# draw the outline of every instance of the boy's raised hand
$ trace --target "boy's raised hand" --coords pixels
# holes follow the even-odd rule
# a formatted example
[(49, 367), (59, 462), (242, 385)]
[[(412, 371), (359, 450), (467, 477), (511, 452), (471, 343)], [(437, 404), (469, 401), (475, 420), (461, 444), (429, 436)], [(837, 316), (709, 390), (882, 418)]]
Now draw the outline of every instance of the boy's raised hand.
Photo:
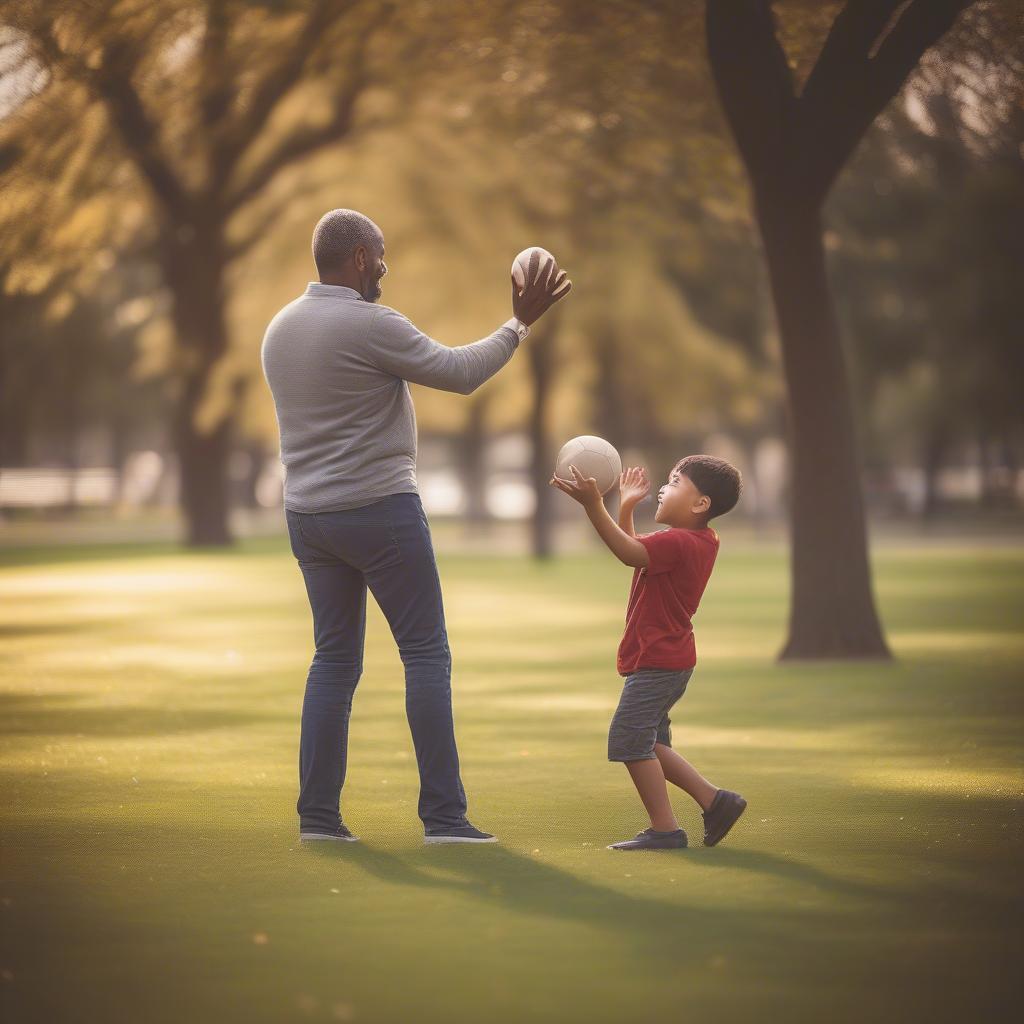
[(650, 482), (646, 470), (642, 467), (628, 467), (620, 476), (620, 505), (635, 505), (650, 493)]
[(573, 475), (572, 481), (553, 476), (549, 483), (557, 487), (585, 507), (591, 507), (603, 503), (603, 499), (595, 478), (584, 478), (574, 465), (569, 467)]

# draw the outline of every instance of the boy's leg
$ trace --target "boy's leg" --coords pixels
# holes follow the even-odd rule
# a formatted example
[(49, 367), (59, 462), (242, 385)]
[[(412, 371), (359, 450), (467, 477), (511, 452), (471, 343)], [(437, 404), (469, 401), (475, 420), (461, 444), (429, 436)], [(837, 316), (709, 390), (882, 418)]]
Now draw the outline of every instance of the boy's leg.
[(660, 742), (655, 744), (654, 749), (665, 779), (687, 792), (700, 806), (703, 812), (708, 809), (719, 789), (701, 775), (693, 766), (670, 747)]
[[(655, 744), (655, 752), (667, 779), (682, 788), (694, 798), (701, 807), (704, 821), (704, 845), (713, 847), (724, 838), (742, 814), (748, 804), (740, 794), (716, 788), (700, 775), (693, 766), (671, 749), (667, 742), (660, 741)], [(665, 727), (662, 732), (662, 739), (670, 739), (670, 734)]]
[(679, 827), (670, 804), (665, 777), (659, 758), (648, 759), (625, 762), (633, 782), (649, 815), (652, 828), (659, 832), (675, 832)]
[(668, 710), (682, 695), (688, 676), (674, 670), (642, 669), (626, 676), (619, 703), (610, 725), (608, 751), (609, 760), (625, 763), (635, 786), (650, 817), (652, 829), (659, 832), (676, 832), (679, 827), (672, 810), (667, 791), (666, 776), (656, 755), (656, 744), (667, 717)]

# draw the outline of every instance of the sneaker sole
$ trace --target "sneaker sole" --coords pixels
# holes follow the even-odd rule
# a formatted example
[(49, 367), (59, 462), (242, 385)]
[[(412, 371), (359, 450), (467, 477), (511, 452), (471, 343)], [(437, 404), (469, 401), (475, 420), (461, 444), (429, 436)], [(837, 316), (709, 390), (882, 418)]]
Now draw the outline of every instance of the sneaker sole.
[(725, 820), (724, 828), (720, 828), (713, 837), (704, 839), (704, 845), (708, 847), (712, 847), (718, 844), (729, 832), (742, 815), (747, 807), (747, 802), (740, 797), (740, 801), (732, 805), (733, 808), (731, 816)]
[(477, 844), (498, 842), (498, 838), (493, 836), (485, 839), (466, 837), (440, 836), (424, 836), (424, 844), (441, 844), (468, 843)]
[(354, 836), (341, 836), (329, 834), (304, 833), (299, 836), (300, 842), (319, 841), (352, 842), (358, 841), (358, 837)]
[(617, 852), (670, 852), (674, 850), (687, 849), (687, 847), (617, 847), (613, 845), (609, 845), (605, 849), (614, 850)]
[(684, 844), (676, 846), (638, 846), (626, 847), (613, 844), (606, 846), (607, 849), (619, 852), (660, 852), (684, 849), (688, 849), (688, 844)]

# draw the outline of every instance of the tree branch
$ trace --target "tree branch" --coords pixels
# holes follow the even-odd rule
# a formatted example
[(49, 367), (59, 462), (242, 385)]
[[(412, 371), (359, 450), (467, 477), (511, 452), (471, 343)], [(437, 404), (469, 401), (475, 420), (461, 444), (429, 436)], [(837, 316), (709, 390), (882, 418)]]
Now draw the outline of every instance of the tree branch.
[(849, 0), (836, 17), (820, 53), (802, 91), (801, 100), (808, 108), (828, 108), (847, 82), (848, 76), (859, 74), (873, 47), (897, 11), (908, 0)]
[(33, 31), (33, 37), (51, 66), (83, 84), (105, 105), (112, 125), (120, 137), (130, 158), (149, 186), (160, 207), (171, 221), (180, 218), (188, 208), (190, 197), (166, 156), (161, 151), (157, 129), (131, 82), (131, 76), (138, 63), (139, 52), (122, 39), (116, 39), (103, 48), (101, 64), (95, 70), (75, 55), (62, 49), (53, 34), (52, 27), (47, 24)]
[(218, 129), (230, 106), (231, 92), (225, 55), (228, 31), (228, 21), (223, 0), (207, 0), (206, 23), (200, 55), (200, 117), (203, 128), (208, 134)]
[(925, 52), (945, 34), (961, 11), (975, 0), (850, 0), (837, 18), (799, 101), (800, 139), (804, 155), (805, 189), (820, 202), (870, 125), (898, 92)]
[(385, 26), (396, 10), (393, 3), (376, 8), (372, 26), (354, 35), (354, 41), (349, 50), (348, 60), (336, 61), (346, 69), (345, 80), (337, 85), (333, 98), (331, 118), (323, 125), (301, 126), (290, 134), (234, 187), (230, 189), (225, 199), (225, 206), (230, 214), (255, 197), (281, 170), (316, 151), (341, 139), (351, 131), (355, 105), (371, 80), (367, 67), (367, 55), (373, 36)]
[(172, 169), (169, 159), (161, 150), (157, 129), (130, 80), (138, 60), (138, 53), (133, 51), (125, 41), (118, 39), (105, 48), (101, 66), (92, 77), (93, 87), (105, 102), (112, 120), (133, 160), (149, 184), (153, 193), (173, 220), (184, 218), (189, 205), (189, 197), (186, 189)]
[(877, 112), (897, 93), (924, 53), (938, 42), (952, 26), (959, 14), (977, 0), (913, 0), (881, 44), (876, 55), (871, 58), (868, 84)]
[(287, 196), (267, 205), (266, 209), (255, 218), (245, 232), (225, 245), (224, 252), (228, 263), (248, 255), (251, 249), (281, 220), (282, 214), (300, 198), (314, 195), (329, 184), (327, 180), (320, 181), (304, 181), (297, 190), (290, 190)]
[(300, 78), (304, 68), (321, 35), (346, 9), (328, 0), (317, 0), (302, 27), (276, 67), (259, 82), (245, 110), (231, 123), (225, 126), (225, 130), (214, 147), (214, 176), (211, 182), (211, 191), (216, 192), (226, 184), (239, 161), (255, 140), (278, 104)]
[(336, 98), (332, 117), (327, 123), (316, 126), (304, 126), (297, 129), (250, 171), (241, 183), (231, 189), (224, 200), (224, 207), (230, 214), (259, 195), (263, 188), (285, 167), (344, 137), (351, 129), (354, 106), (363, 88), (365, 81), (361, 73), (350, 78), (345, 91)]
[(713, 75), (724, 112), (755, 187), (781, 186), (785, 178), (784, 168), (793, 148), (795, 127), (795, 102), (792, 80), (786, 56), (776, 36), (770, 0), (706, 0), (706, 26), (708, 50)]

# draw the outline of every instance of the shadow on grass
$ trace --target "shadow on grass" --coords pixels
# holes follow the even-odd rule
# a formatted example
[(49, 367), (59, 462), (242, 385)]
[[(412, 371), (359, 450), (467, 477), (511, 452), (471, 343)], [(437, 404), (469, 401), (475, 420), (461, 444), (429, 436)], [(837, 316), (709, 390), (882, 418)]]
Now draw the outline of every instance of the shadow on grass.
[[(597, 886), (570, 873), (503, 847), (488, 845), (477, 853), (448, 847), (429, 851), (423, 865), (413, 865), (396, 854), (362, 843), (325, 848), (313, 847), (308, 851), (319, 857), (342, 859), (357, 864), (369, 873), (389, 883), (458, 889), (489, 899), (503, 899), (520, 909), (530, 909), (547, 914), (561, 914), (559, 907), (568, 895), (569, 911), (596, 910), (598, 919), (606, 919), (609, 899), (625, 906), (637, 905), (649, 921), (649, 912), (662, 913), (666, 905), (641, 897), (633, 897)], [(834, 877), (811, 866), (757, 850), (717, 848), (714, 852), (693, 850), (631, 855), (608, 850), (608, 864), (618, 869), (643, 857), (676, 858), (680, 874), (692, 866), (709, 867), (712, 856), (721, 868), (756, 872), (862, 900), (890, 900), (892, 888), (865, 885)], [(439, 867), (450, 874), (440, 875), (429, 869)]]
[[(653, 954), (663, 947), (655, 937), (694, 932), (702, 937), (702, 945), (717, 936), (733, 945), (741, 935), (753, 953), (785, 934), (790, 957), (795, 942), (810, 960), (824, 962), (835, 955), (835, 945), (864, 941), (863, 930), (875, 927), (868, 922), (890, 917), (972, 920), (989, 926), (1004, 919), (1010, 905), (1021, 901), (985, 888), (980, 879), (966, 884), (920, 879), (888, 879), (884, 884), (873, 885), (837, 877), (804, 862), (752, 849), (724, 847), (632, 855), (608, 851), (608, 866), (617, 872), (641, 868), (644, 857), (677, 858), (680, 882), (685, 883), (687, 869), (699, 867), (754, 873), (840, 898), (798, 908), (795, 904), (767, 913), (746, 908), (747, 896), (732, 910), (728, 905), (732, 898), (727, 878), (717, 888), (720, 899), (714, 907), (688, 905), (679, 901), (679, 890), (673, 890), (665, 901), (630, 894), (595, 884), (574, 874), (497, 845), (471, 849), (453, 846), (428, 849), (415, 865), (401, 855), (362, 843), (309, 848), (312, 855), (349, 862), (388, 884), (450, 890), (512, 911), (566, 919), (620, 930)], [(832, 920), (841, 931), (820, 930), (825, 920)]]
[(281, 535), (247, 538), (227, 546), (199, 547), (192, 548), (175, 541), (138, 541), (47, 545), (35, 544), (13, 547), (0, 548), (0, 569), (97, 561), (134, 560), (145, 558), (205, 559), (211, 556), (221, 557), (280, 556), (286, 554), (290, 557), (285, 530), (282, 522)]
[[(712, 972), (712, 986), (732, 984), (736, 967), (752, 970), (747, 997), (737, 989), (737, 999), (785, 998), (788, 1020), (824, 1018), (797, 1013), (804, 995), (819, 1007), (826, 990), (847, 994), (883, 983), (889, 1020), (997, 1019), (1014, 1005), (1012, 957), (994, 958), (991, 950), (1012, 948), (1014, 924), (1013, 900), (983, 890), (983, 878), (964, 885), (892, 872), (878, 887), (847, 880), (776, 854), (738, 847), (633, 855), (594, 850), (598, 882), (500, 845), (388, 848), (362, 843), (312, 845), (301, 852), (320, 863), (310, 875), (345, 892), (370, 889), (375, 899), (353, 920), (344, 901), (325, 903), (311, 913), (324, 958), (376, 955), (361, 931), (378, 905), (394, 920), (397, 907), (408, 907), (399, 927), (423, 929), (422, 942), (444, 950), (478, 942), (512, 958), (543, 952), (557, 972), (561, 953), (574, 964), (574, 934), (545, 931), (552, 920), (603, 933), (616, 946), (616, 960), (593, 966), (595, 971), (659, 972), (666, 984), (692, 986), (698, 973)], [(15, 891), (20, 923), (18, 976), (49, 968), (54, 936), (77, 930), (114, 948), (129, 913), (153, 940), (183, 913), (176, 902), (171, 910), (165, 898), (174, 891), (204, 925), (206, 940), (236, 926), (239, 908), (263, 905), (268, 884), (306, 886), (294, 860), (266, 862), (238, 852), (237, 837), (224, 820), (222, 830), (175, 823), (171, 845), (160, 835), (159, 878), (174, 881), (149, 904), (138, 890), (104, 916), (108, 932), (82, 916), (80, 891), (88, 875), (40, 870), (52, 856), (67, 858), (67, 823), (44, 827), (32, 821), (11, 831), (12, 877), (35, 879), (32, 889)], [(124, 862), (116, 830), (107, 824), (105, 834), (75, 839), (92, 864)], [(642, 874), (651, 862), (675, 864), (677, 884), (654, 895)], [(769, 893), (731, 884), (730, 872), (757, 872), (773, 883)], [(153, 848), (144, 835), (134, 849), (135, 876), (152, 870)], [(954, 804), (948, 800), (928, 800), (928, 819), (940, 819)], [(277, 820), (247, 834), (253, 846), (267, 843)], [(969, 996), (972, 1012), (957, 1018), (949, 1002)], [(302, 903), (303, 931), (310, 926), (311, 907)], [(396, 978), (419, 962), (395, 963)], [(804, 902), (813, 890), (834, 897)], [(711, 881), (702, 869), (713, 864), (720, 869)], [(565, 950), (558, 948), (552, 934), (564, 935)], [(1016, 874), (1008, 863), (1001, 868), (1008, 880)], [(225, 860), (225, 843), (230, 839), (233, 851)], [(956, 934), (956, 947), (941, 937)], [(124, 883), (113, 877), (112, 893)]]
[(0, 643), (38, 636), (57, 636), (73, 633), (89, 633), (97, 629), (103, 629), (124, 621), (120, 619), (106, 619), (102, 620), (79, 618), (73, 619), (69, 618), (50, 622), (25, 623), (16, 625), (0, 623)]
[(118, 737), (137, 736), (149, 737), (247, 726), (267, 720), (266, 715), (215, 709), (171, 709), (136, 705), (108, 707), (83, 705), (81, 695), (72, 693), (53, 693), (42, 696), (0, 693), (0, 735), (19, 736), (73, 735)]
[[(705, 951), (717, 944), (728, 945), (734, 955), (755, 955), (758, 950), (771, 949), (782, 922), (774, 917), (742, 908), (698, 907), (629, 894), (599, 885), (558, 868), (499, 846), (472, 849), (448, 847), (427, 849), (420, 867), (394, 853), (361, 844), (339, 844), (329, 849), (313, 848), (310, 852), (321, 858), (351, 862), (385, 883), (440, 890), (470, 898), (508, 912), (560, 919), (590, 927), (610, 929), (642, 957), (663, 961), (666, 966), (697, 950)], [(807, 946), (800, 955), (819, 961), (822, 968), (836, 952), (812, 941), (807, 932)], [(469, 931), (475, 926), (471, 913), (462, 922)], [(679, 854), (679, 873), (686, 872), (685, 854)], [(800, 941), (799, 927), (787, 942), (792, 955), (792, 940)]]
[[(442, 890), (466, 896), (511, 912), (553, 918), (614, 931), (641, 956), (663, 960), (667, 966), (696, 951), (709, 956), (720, 946), (739, 956), (777, 957), (783, 970), (783, 954), (775, 953), (784, 934), (785, 959), (793, 956), (795, 947), (808, 967), (825, 970), (837, 954), (837, 947), (853, 947), (863, 940), (858, 929), (837, 927), (843, 916), (834, 905), (813, 911), (792, 909), (783, 911), (753, 910), (738, 901), (730, 908), (727, 887), (716, 906), (681, 903), (676, 889), (665, 900), (627, 893), (588, 881), (572, 873), (498, 846), (470, 850), (449, 847), (428, 850), (421, 867), (391, 852), (361, 844), (346, 844), (328, 849), (313, 848), (314, 856), (351, 862), (378, 879), (391, 884)], [(749, 850), (732, 852), (723, 866), (758, 871), (837, 891), (884, 908), (891, 892), (844, 882), (810, 868), (788, 863), (779, 858)], [(681, 883), (692, 864), (693, 850), (659, 855), (677, 858)], [(629, 864), (640, 867), (625, 855), (608, 851), (609, 865), (618, 874)], [(466, 917), (466, 928), (472, 928), (472, 918)]]

